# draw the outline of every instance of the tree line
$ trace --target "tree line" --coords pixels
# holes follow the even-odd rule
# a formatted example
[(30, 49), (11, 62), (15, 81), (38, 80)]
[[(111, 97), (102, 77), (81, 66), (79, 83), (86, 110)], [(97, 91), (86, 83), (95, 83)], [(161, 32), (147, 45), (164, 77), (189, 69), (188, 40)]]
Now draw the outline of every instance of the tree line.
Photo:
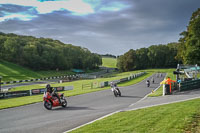
[(183, 31), (180, 35), (182, 36), (181, 37), (178, 42), (170, 43), (166, 45), (161, 44), (159, 45), (153, 45), (147, 48), (143, 48), (135, 50), (132, 49), (127, 52), (124, 54), (118, 57), (117, 62), (117, 67), (122, 71), (129, 71), (138, 69), (155, 68), (172, 68), (176, 67), (178, 63), (181, 64), (196, 64), (200, 65), (200, 8), (196, 10), (198, 11), (193, 12), (193, 13), (186, 31)]
[(174, 57), (176, 56), (177, 52), (177, 47), (178, 43), (171, 43), (167, 45), (161, 45), (163, 44), (157, 45), (153, 45), (148, 48), (143, 48), (135, 50), (132, 49), (127, 52), (123, 55), (118, 57), (117, 62), (117, 67), (122, 71), (128, 71), (140, 69), (155, 68), (164, 68), (169, 67), (167, 68), (176, 67), (178, 62), (177, 61)]
[(37, 38), (30, 36), (23, 36), (10, 33), (11, 34), (6, 34), (1, 32), (0, 35), (0, 60), (4, 60), (10, 62), (26, 67), (30, 68), (34, 70), (53, 70), (57, 69), (62, 70), (69, 70), (73, 68), (80, 69), (94, 69), (98, 67), (98, 66), (102, 64), (102, 60), (100, 55), (93, 53), (91, 53), (88, 49), (77, 46), (73, 46), (72, 44), (65, 44), (57, 40), (55, 40), (48, 38)]

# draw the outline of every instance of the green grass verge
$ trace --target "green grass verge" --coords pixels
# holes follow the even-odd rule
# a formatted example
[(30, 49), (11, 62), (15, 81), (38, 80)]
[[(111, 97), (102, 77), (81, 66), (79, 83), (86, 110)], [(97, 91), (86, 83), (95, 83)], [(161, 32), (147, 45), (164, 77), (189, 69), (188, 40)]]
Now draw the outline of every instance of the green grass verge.
[(188, 133), (192, 132), (196, 132), (198, 130), (198, 126), (194, 126), (195, 118), (200, 115), (200, 99), (196, 99), (194, 100), (193, 100), (177, 103), (159, 106), (142, 109), (137, 110), (133, 111), (121, 112), (113, 115), (80, 128), (76, 130), (72, 131), (72, 133), (86, 133), (84, 132), (91, 133), (182, 133), (187, 131)]
[(157, 90), (148, 95), (148, 97), (153, 97), (162, 96), (163, 94), (163, 86), (161, 85)]
[(111, 58), (103, 57), (102, 60), (102, 66), (105, 67), (112, 68), (116, 68), (117, 66), (116, 67), (117, 62), (117, 59), (115, 58)]

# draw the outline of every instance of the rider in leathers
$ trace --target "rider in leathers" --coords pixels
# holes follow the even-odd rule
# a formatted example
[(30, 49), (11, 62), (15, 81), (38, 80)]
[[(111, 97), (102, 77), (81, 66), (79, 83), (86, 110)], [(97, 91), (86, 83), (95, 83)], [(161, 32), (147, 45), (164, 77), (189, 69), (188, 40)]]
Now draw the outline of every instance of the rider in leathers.
[(49, 92), (53, 97), (57, 97), (59, 101), (60, 105), (61, 103), (61, 101), (59, 95), (52, 89), (54, 88), (49, 85), (51, 84), (47, 84), (46, 86), (47, 92)]

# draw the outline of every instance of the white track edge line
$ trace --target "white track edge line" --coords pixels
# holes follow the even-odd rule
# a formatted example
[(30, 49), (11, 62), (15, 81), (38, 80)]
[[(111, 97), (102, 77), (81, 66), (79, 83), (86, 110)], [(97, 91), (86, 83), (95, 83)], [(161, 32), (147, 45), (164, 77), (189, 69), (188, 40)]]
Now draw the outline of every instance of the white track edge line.
[(72, 129), (68, 130), (62, 133), (67, 133), (75, 130), (84, 126), (94, 123), (94, 122), (102, 119), (117, 113), (121, 112), (121, 110), (117, 111), (116, 111), (101, 117), (94, 120), (81, 125)]
[(198, 96), (196, 97), (190, 98), (181, 100), (173, 101), (159, 104), (152, 105), (140, 107), (128, 110), (125, 111), (131, 111), (141, 109), (152, 107), (163, 105), (175, 103), (182, 102), (186, 101), (200, 98), (200, 96)]
[[(146, 95), (144, 96), (146, 97), (144, 97), (135, 103), (134, 103), (128, 106), (130, 107), (143, 100), (150, 94), (151, 94), (151, 92)], [(160, 88), (161, 85), (159, 85), (155, 90), (155, 91)], [(165, 79), (167, 75), (167, 73), (164, 78)], [(150, 75), (150, 77), (151, 77), (151, 76)], [(145, 79), (144, 78), (144, 80), (145, 80)]]

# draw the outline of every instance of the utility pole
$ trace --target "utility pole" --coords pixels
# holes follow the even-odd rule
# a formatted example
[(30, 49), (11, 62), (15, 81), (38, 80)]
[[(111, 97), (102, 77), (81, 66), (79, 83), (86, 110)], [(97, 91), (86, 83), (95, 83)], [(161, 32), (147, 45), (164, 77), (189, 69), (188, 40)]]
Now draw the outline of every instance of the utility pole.
[(197, 63), (195, 66), (195, 80), (197, 80)]
[(2, 77), (0, 75), (0, 93), (2, 91), (1, 88), (1, 81)]
[[(177, 64), (177, 69), (178, 73), (180, 70), (180, 66), (181, 65)], [(179, 79), (179, 74), (176, 74), (176, 81), (180, 80)]]

